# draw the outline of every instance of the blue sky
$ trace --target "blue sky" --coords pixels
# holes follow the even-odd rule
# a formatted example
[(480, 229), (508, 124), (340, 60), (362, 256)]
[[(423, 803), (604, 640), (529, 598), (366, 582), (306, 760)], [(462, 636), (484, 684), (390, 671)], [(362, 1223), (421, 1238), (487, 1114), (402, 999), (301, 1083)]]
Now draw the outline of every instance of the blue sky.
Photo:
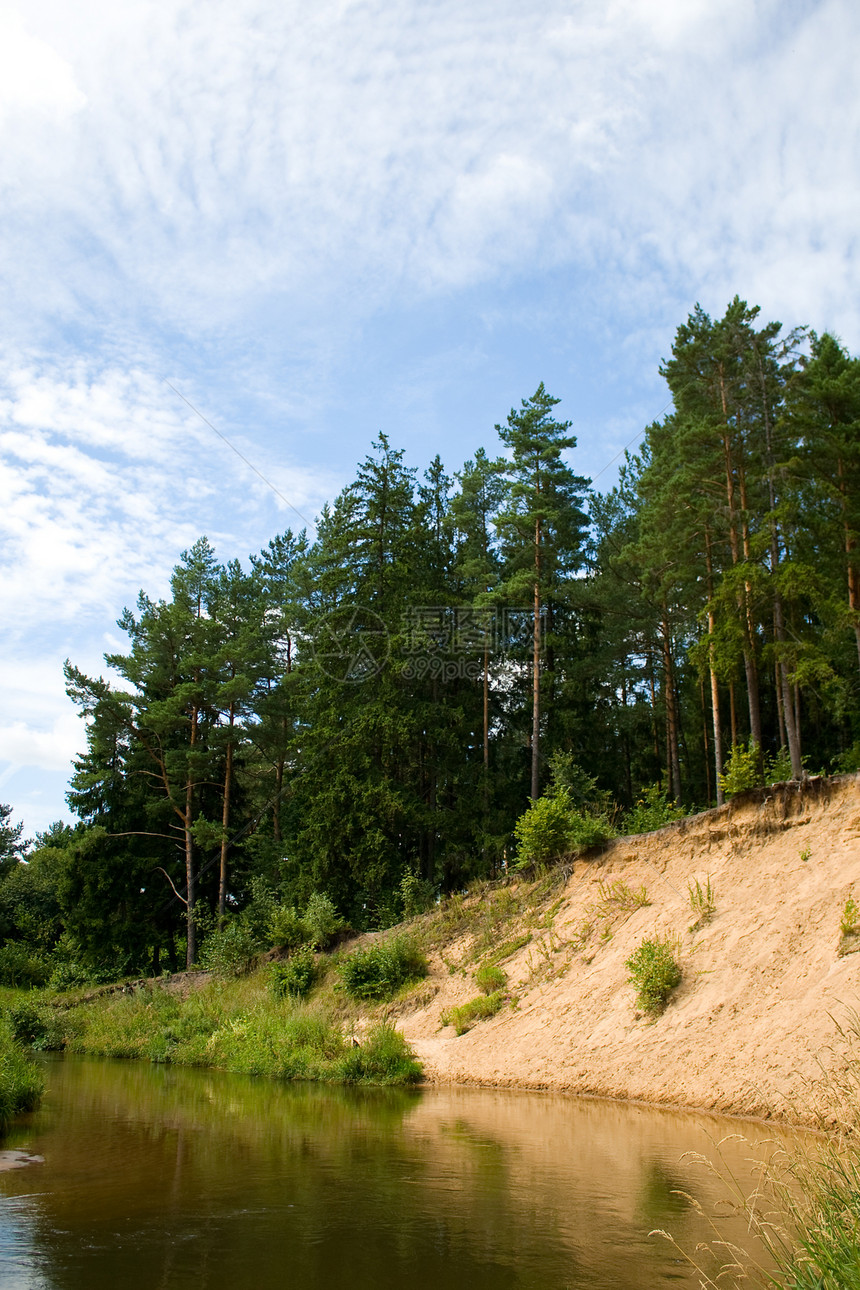
[(83, 730), (62, 689), (62, 658), (98, 672), (104, 650), (124, 647), (114, 620), (142, 587), (158, 596), (181, 550), (206, 532), (223, 558), (244, 557), (298, 519), (174, 394), (179, 389), (309, 518), (346, 483), (380, 429), (422, 469), (437, 451), (452, 471), (481, 444), (495, 448), (494, 424), (543, 380), (579, 438), (572, 465), (609, 487), (614, 469), (603, 469), (668, 403), (656, 368), (695, 301), (720, 314), (734, 293), (762, 306), (764, 318), (835, 330), (855, 353), (860, 343), (857, 246), (860, 11), (848, 0), (804, 4), (772, 0), (545, 0), (540, 6), (494, 0), (212, 0), (205, 4), (165, 0), (13, 0), (0, 9), (0, 104), (3, 290), (0, 294), (0, 592), (0, 794), (31, 833), (62, 816), (71, 756), (83, 745)]

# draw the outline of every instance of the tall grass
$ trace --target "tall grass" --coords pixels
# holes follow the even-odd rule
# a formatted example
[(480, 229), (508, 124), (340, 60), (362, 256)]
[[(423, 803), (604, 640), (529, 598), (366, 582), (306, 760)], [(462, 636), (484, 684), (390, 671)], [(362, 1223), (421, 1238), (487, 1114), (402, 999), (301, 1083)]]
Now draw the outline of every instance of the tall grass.
[(309, 1005), (291, 997), (275, 998), (259, 978), (237, 981), (214, 981), (185, 999), (159, 988), (141, 990), (132, 995), (114, 994), (62, 1011), (43, 1004), (38, 1019), (27, 1017), (27, 1028), (36, 1035), (51, 1036), (44, 1046), (63, 1047), (70, 1052), (214, 1068), (286, 1080), (300, 1079), (347, 1083), (408, 1084), (420, 1078), (420, 1068), (406, 1042), (391, 1026), (379, 1025), (368, 1029), (358, 1041), (320, 1005)]
[(41, 1072), (26, 1055), (14, 1036), (10, 1024), (5, 1019), (0, 1022), (0, 1132), (4, 1132), (13, 1118), (20, 1113), (31, 1110), (37, 1105), (43, 1091), (44, 1083)]

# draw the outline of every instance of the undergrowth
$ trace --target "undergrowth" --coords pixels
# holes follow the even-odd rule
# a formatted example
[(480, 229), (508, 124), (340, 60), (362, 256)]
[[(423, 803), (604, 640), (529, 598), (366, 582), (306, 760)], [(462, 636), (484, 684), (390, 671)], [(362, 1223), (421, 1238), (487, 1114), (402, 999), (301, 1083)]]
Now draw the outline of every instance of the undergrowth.
[(419, 1079), (420, 1068), (404, 1039), (392, 1027), (382, 1024), (369, 1028), (357, 1047), (348, 1027), (339, 1023), (326, 1008), (290, 997), (274, 998), (266, 988), (261, 975), (235, 980), (215, 980), (184, 998), (161, 988), (146, 988), (129, 995), (114, 993), (74, 1007), (59, 1009), (46, 1001), (8, 1010), (8, 1021), (21, 1038), (42, 1047), (63, 1047), (69, 1052), (220, 1069), (287, 1080), (303, 1079), (347, 1083), (402, 1084)]
[(44, 1088), (44, 1081), (40, 1071), (22, 1049), (20, 1042), (16, 1039), (11, 1025), (6, 1018), (0, 1021), (0, 1133), (5, 1132), (13, 1118), (20, 1113), (31, 1110), (38, 1104)]

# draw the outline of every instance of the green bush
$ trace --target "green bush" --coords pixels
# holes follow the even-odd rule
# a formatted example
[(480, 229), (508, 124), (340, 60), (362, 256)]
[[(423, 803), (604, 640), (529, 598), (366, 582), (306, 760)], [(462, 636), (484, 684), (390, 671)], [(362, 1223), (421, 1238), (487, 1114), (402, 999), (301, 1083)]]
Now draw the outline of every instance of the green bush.
[(365, 950), (356, 950), (342, 961), (338, 969), (342, 989), (351, 997), (358, 1000), (379, 1000), (392, 997), (402, 986), (427, 976), (428, 967), (426, 958), (417, 946), (405, 936), (375, 943)]
[(645, 1012), (656, 1016), (662, 1012), (672, 991), (680, 982), (682, 974), (675, 957), (677, 942), (672, 938), (661, 938), (656, 936), (652, 939), (646, 939), (625, 962), (629, 975), (628, 979), (636, 988), (638, 1005)]
[(489, 1018), (497, 1014), (504, 1005), (507, 997), (504, 990), (499, 990), (490, 994), (478, 996), (461, 1005), (453, 1007), (443, 1012), (441, 1019), (443, 1025), (452, 1025), (457, 1035), (461, 1035), (470, 1029), (475, 1022)]
[(571, 852), (579, 852), (604, 843), (616, 833), (607, 814), (575, 808), (572, 804), (569, 790), (563, 787), (552, 789), (536, 801), (532, 801), (528, 809), (516, 822), (514, 832), (517, 842), (517, 857), (515, 867), (521, 870), (534, 865), (543, 864)]
[(45, 986), (50, 977), (53, 965), (50, 960), (23, 942), (17, 941), (8, 941), (0, 947), (0, 984), (9, 986), (29, 988)]
[(400, 894), (403, 906), (404, 917), (411, 918), (427, 911), (434, 903), (436, 894), (433, 885), (428, 881), (420, 878), (418, 874), (412, 871), (407, 871), (402, 878), (400, 885)]
[(45, 1003), (36, 1003), (27, 999), (10, 1005), (6, 1010), (5, 1019), (15, 1040), (40, 1051), (62, 1050), (65, 1042), (66, 1019), (58, 1010)]
[(260, 947), (250, 927), (241, 919), (234, 919), (221, 929), (217, 929), (209, 933), (204, 942), (199, 955), (199, 965), (217, 976), (226, 977), (238, 975), (249, 970)]
[(516, 821), (514, 832), (517, 842), (517, 858), (516, 867), (521, 869), (533, 864), (546, 863), (568, 852), (573, 842), (572, 808), (568, 791), (562, 790), (532, 801), (526, 812)]
[(298, 998), (305, 998), (310, 992), (319, 977), (319, 971), (312, 946), (307, 945), (298, 949), (285, 961), (272, 964), (269, 971), (269, 982), (272, 993), (279, 998), (289, 995)]
[(764, 775), (761, 751), (755, 741), (751, 737), (748, 746), (734, 745), (727, 760), (725, 771), (720, 777), (720, 785), (724, 793), (730, 796), (757, 786), (764, 782)]
[(622, 828), (625, 834), (630, 835), (642, 834), (654, 831), (682, 818), (686, 815), (686, 811), (669, 800), (668, 793), (658, 784), (653, 784), (644, 790), (633, 807), (622, 818)]
[(332, 901), (325, 893), (314, 892), (308, 901), (304, 911), (303, 918), (308, 943), (319, 949), (325, 949), (345, 927), (345, 922), (338, 914)]
[(507, 985), (507, 977), (504, 971), (495, 964), (486, 961), (475, 972), (475, 982), (484, 994), (488, 995), (504, 989)]
[(267, 926), (267, 937), (272, 945), (282, 949), (289, 950), (300, 946), (307, 938), (305, 923), (295, 906), (278, 905), (271, 912)]

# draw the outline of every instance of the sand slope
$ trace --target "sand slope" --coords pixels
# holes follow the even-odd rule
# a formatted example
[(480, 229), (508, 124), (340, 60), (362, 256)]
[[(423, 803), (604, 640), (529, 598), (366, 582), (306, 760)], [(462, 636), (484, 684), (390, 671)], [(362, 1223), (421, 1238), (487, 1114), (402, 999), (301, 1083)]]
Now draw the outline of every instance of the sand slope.
[[(654, 834), (616, 840), (599, 857), (575, 861), (568, 881), (552, 894), (552, 904), (561, 900), (549, 929), (535, 927), (536, 911), (530, 910), (533, 941), (502, 964), (518, 1002), (460, 1036), (439, 1020), (445, 1008), (477, 995), (468, 933), (434, 956), (431, 980), (397, 1018), (397, 1025), (416, 1049), (429, 1080), (565, 1090), (802, 1122), (837, 1109), (831, 1086), (821, 1073), (845, 1070), (847, 1044), (839, 1028), (860, 1001), (860, 953), (839, 956), (840, 923), (846, 899), (853, 894), (860, 905), (860, 775), (761, 790)], [(664, 1014), (656, 1022), (638, 1013), (624, 963), (643, 938), (655, 932), (679, 935), (683, 979)], [(710, 923), (692, 934), (688, 883), (708, 876), (715, 892), (717, 912)], [(620, 880), (633, 889), (645, 886), (650, 905), (630, 912), (604, 896)]]

